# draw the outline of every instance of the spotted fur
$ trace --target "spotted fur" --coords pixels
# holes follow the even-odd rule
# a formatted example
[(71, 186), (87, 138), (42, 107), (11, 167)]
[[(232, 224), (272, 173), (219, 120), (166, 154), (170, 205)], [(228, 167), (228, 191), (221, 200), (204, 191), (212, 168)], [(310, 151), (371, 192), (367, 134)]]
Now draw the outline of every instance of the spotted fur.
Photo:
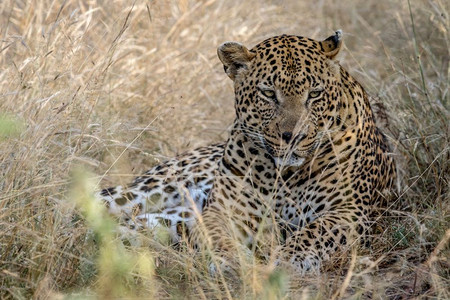
[(214, 144), (185, 153), (154, 167), (141, 176), (137, 177), (132, 183), (125, 187), (119, 186), (103, 189), (96, 197), (104, 202), (110, 213), (121, 218), (122, 223), (130, 229), (157, 229), (161, 227), (167, 228), (173, 242), (178, 242), (185, 231), (189, 232), (195, 222), (196, 217), (202, 212), (213, 183), (213, 174), (217, 167), (217, 162), (222, 156), (224, 144)]
[[(111, 212), (130, 214), (147, 221), (142, 224), (151, 227), (148, 220), (165, 218), (169, 209), (189, 210), (193, 212), (188, 219), (170, 219), (175, 241), (178, 235), (174, 222), (188, 221), (191, 238), (200, 249), (207, 247), (220, 254), (224, 261), (232, 263), (237, 250), (244, 246), (256, 250), (262, 232), (275, 232), (279, 243), (278, 262), (287, 262), (300, 272), (318, 269), (322, 263), (338, 252), (343, 251), (370, 230), (375, 212), (386, 203), (384, 192), (391, 188), (396, 175), (394, 162), (389, 153), (385, 137), (377, 127), (366, 93), (363, 88), (335, 59), (342, 45), (342, 33), (338, 30), (334, 35), (322, 41), (296, 36), (285, 35), (272, 37), (249, 49), (238, 43), (226, 42), (217, 49), (227, 75), (234, 81), (236, 117), (226, 143), (196, 150), (154, 168), (138, 179), (128, 188), (102, 191), (102, 197), (109, 203)], [(149, 201), (156, 194), (162, 196), (156, 201)], [(200, 212), (201, 222), (194, 221)], [(134, 214), (136, 204), (140, 205)]]

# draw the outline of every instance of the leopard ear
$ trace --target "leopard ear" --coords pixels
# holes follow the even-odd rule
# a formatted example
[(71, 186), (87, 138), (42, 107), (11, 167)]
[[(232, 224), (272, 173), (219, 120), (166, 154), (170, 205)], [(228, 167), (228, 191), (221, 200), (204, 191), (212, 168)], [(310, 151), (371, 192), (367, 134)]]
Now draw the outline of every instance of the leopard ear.
[(338, 29), (335, 33), (335, 34), (320, 42), (322, 49), (323, 53), (329, 58), (332, 59), (336, 57), (340, 50), (342, 45), (342, 31)]
[(218, 56), (224, 66), (224, 69), (227, 75), (233, 80), (242, 70), (247, 70), (249, 66), (251, 61), (255, 56), (255, 54), (249, 51), (246, 47), (239, 43), (235, 42), (225, 42), (219, 46), (217, 50)]

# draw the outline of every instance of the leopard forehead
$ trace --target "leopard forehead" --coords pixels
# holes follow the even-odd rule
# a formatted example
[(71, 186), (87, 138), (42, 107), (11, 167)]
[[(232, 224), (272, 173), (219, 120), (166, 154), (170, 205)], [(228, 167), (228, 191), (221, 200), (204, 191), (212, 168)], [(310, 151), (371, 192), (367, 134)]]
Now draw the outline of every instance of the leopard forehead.
[[(276, 86), (287, 96), (301, 93), (308, 88), (322, 85), (326, 83), (327, 79), (333, 75), (329, 68), (333, 66), (323, 53), (324, 49), (321, 43), (312, 39), (299, 36), (283, 35), (269, 38), (260, 43), (250, 50), (255, 56), (248, 80), (243, 84), (264, 84), (270, 86)], [(255, 77), (255, 82), (250, 80)]]
[(256, 52), (263, 57), (271, 54), (275, 54), (280, 55), (289, 59), (289, 56), (293, 54), (291, 51), (297, 49), (304, 55), (308, 52), (309, 54), (314, 55), (320, 56), (324, 50), (320, 42), (314, 40), (309, 38), (299, 36), (287, 35), (281, 35), (268, 38), (258, 44), (253, 48), (250, 51)]

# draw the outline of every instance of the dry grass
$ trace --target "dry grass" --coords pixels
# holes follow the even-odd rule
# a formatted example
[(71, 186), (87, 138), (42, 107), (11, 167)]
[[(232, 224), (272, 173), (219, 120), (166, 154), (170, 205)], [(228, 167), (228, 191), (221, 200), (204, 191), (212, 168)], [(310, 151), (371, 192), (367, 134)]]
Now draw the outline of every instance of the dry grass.
[[(95, 1), (5, 0), (0, 3), (0, 214), (0, 298), (39, 298), (94, 295), (105, 298), (114, 296), (174, 298), (197, 297), (205, 299), (226, 297), (315, 299), (342, 298), (449, 298), (450, 132), (449, 74), (450, 20), (447, 0), (407, 1), (394, 0), (342, 1), (186, 1)], [(233, 290), (210, 278), (187, 251), (177, 252), (153, 241), (151, 248), (125, 249), (108, 233), (111, 227), (100, 226), (89, 218), (92, 208), (82, 206), (86, 216), (82, 219), (71, 198), (89, 199), (85, 183), (73, 184), (72, 170), (82, 167), (99, 176), (90, 178), (91, 183), (103, 186), (125, 182), (166, 157), (197, 146), (224, 139), (234, 113), (231, 81), (227, 79), (216, 56), (216, 46), (227, 40), (236, 40), (250, 46), (266, 37), (282, 33), (297, 34), (315, 38), (325, 38), (338, 28), (344, 29), (346, 46), (340, 58), (343, 65), (358, 78), (372, 95), (379, 97), (386, 107), (390, 122), (387, 133), (396, 150), (401, 176), (400, 191), (389, 215), (380, 220), (379, 236), (368, 254), (351, 256), (349, 267), (310, 278), (291, 277), (286, 285), (286, 274), (272, 271), (250, 271), (242, 277), (244, 283), (240, 290)], [(113, 255), (114, 250), (121, 253), (122, 261)], [(156, 259), (156, 269), (150, 262)], [(68, 192), (79, 191), (72, 197)]]

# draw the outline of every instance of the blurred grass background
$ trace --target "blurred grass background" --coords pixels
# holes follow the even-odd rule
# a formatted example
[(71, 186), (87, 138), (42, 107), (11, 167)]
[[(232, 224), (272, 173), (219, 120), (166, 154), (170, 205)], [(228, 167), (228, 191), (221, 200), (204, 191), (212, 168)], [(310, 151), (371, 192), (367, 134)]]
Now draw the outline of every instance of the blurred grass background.
[[(86, 297), (220, 298), (224, 297), (317, 299), (370, 297), (376, 299), (421, 297), (450, 298), (449, 285), (450, 128), (449, 79), (449, 2), (437, 0), (300, 1), (252, 0), (165, 1), (37, 0), (3, 0), (0, 4), (0, 269), (0, 299)], [(113, 238), (89, 222), (89, 209), (75, 208), (75, 202), (73, 190), (90, 194), (89, 186), (102, 187), (125, 183), (151, 166), (185, 150), (225, 139), (234, 114), (232, 85), (216, 56), (216, 46), (227, 40), (239, 41), (250, 47), (267, 37), (284, 33), (323, 39), (337, 29), (343, 29), (345, 46), (338, 59), (386, 109), (380, 109), (380, 119), (387, 115), (386, 133), (395, 151), (400, 173), (399, 190), (389, 214), (380, 221), (379, 236), (369, 254), (359, 257), (355, 268), (308, 278), (287, 277), (280, 272), (254, 273), (243, 280), (245, 289), (234, 292), (196, 271), (195, 262), (186, 252), (176, 252), (164, 245), (118, 250), (128, 262), (115, 273), (107, 273), (119, 263), (113, 259), (102, 260), (105, 248), (119, 249)], [(86, 176), (89, 183), (78, 185), (73, 182), (72, 170), (81, 167), (99, 176)], [(105, 291), (104, 285), (124, 287)], [(140, 271), (135, 265), (149, 265)]]

